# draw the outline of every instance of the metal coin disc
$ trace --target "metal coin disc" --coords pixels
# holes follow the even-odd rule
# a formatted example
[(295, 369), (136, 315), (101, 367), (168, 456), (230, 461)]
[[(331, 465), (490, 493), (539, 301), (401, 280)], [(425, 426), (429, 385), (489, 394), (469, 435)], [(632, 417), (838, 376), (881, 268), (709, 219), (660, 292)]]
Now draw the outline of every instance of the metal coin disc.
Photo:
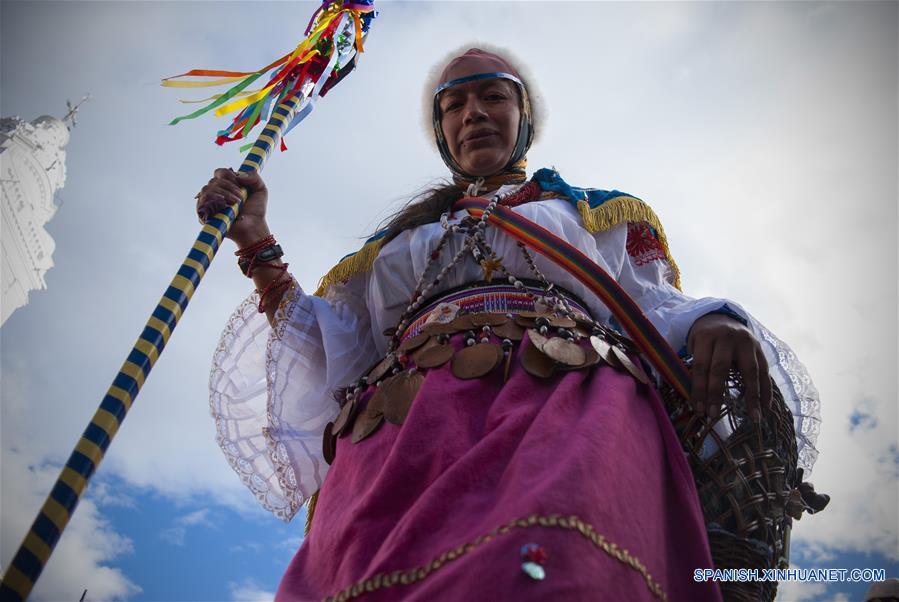
[(398, 347), (398, 351), (405, 353), (408, 353), (422, 346), (429, 340), (430, 336), (426, 333), (420, 332), (420, 333), (403, 341)]
[(612, 351), (611, 345), (600, 337), (594, 335), (590, 337), (591, 344), (595, 351), (598, 353), (599, 357), (607, 363), (613, 366), (617, 366), (618, 363)]
[(496, 313), (481, 313), (469, 314), (471, 322), (475, 327), (480, 328), (484, 326), (488, 326), (495, 327), (505, 323), (509, 320), (505, 315)]
[(357, 406), (355, 397), (345, 403), (333, 424), (331, 430), (332, 434), (337, 437), (345, 435), (349, 430), (348, 426), (352, 423), (352, 419), (355, 417)]
[(383, 409), (387, 402), (387, 392), (390, 388), (390, 384), (397, 379), (398, 373), (397, 375), (393, 375), (382, 381), (375, 391), (369, 399), (366, 408), (370, 415), (383, 413)]
[(525, 328), (511, 320), (508, 320), (504, 323), (493, 327), (493, 333), (501, 339), (508, 339), (512, 341), (519, 341), (524, 337)]
[(585, 363), (580, 367), (590, 367), (595, 365), (599, 363), (601, 359), (597, 351), (591, 347), (585, 347), (583, 349), (585, 353)]
[(352, 438), (353, 443), (358, 443), (376, 431), (384, 419), (383, 413), (371, 410), (370, 404), (360, 412), (353, 425)]
[(384, 419), (393, 424), (402, 425), (425, 377), (419, 372), (405, 371), (398, 374), (387, 383), (380, 388), (387, 389), (384, 393), (386, 399), (383, 406)]
[(467, 330), (471, 330), (474, 326), (472, 319), (470, 314), (464, 314), (455, 317), (449, 324), (455, 329), (454, 332), (457, 332)]
[(589, 338), (592, 333), (592, 329), (577, 325), (574, 330), (580, 337), (585, 338)]
[(622, 334), (612, 328), (604, 327), (604, 336), (610, 343), (615, 344), (622, 346), (627, 349), (630, 349), (630, 344), (629, 340), (625, 338)]
[(454, 350), (452, 346), (448, 344), (442, 344), (428, 348), (416, 357), (416, 362), (417, 366), (430, 369), (439, 367), (446, 363), (454, 354)]
[(598, 353), (591, 347), (582, 347), (585, 354), (585, 359), (583, 363), (577, 366), (566, 366), (560, 365), (556, 368), (568, 371), (589, 368), (595, 365), (601, 361)]
[(648, 384), (649, 382), (645, 374), (631, 361), (626, 352), (616, 346), (612, 346), (612, 350), (616, 357), (624, 368), (638, 381), (644, 384)]
[(389, 371), (393, 364), (393, 358), (389, 356), (382, 360), (367, 374), (368, 383), (373, 384), (380, 380)]
[(425, 344), (418, 348), (409, 355), (410, 359), (417, 364), (418, 363), (418, 359), (422, 353), (431, 348), (440, 345), (439, 341), (437, 336), (431, 336)]
[(569, 366), (574, 367), (581, 366), (585, 361), (586, 357), (583, 349), (576, 343), (561, 337), (552, 337), (543, 345), (542, 350), (545, 354), (557, 362)]
[(456, 377), (464, 380), (479, 378), (489, 373), (501, 362), (503, 355), (500, 345), (493, 343), (481, 343), (466, 347), (455, 354), (452, 361), (451, 370)]
[(556, 316), (551, 318), (550, 319), (550, 325), (557, 328), (564, 328), (569, 329), (577, 327), (577, 322), (571, 318), (564, 316)]
[(542, 351), (549, 339), (545, 336), (539, 333), (536, 329), (531, 328), (527, 330), (528, 337), (531, 343), (540, 350)]
[(329, 422), (326, 426), (323, 435), (323, 458), (329, 466), (336, 457), (336, 447), (337, 439), (332, 431), (334, 423)]
[(540, 378), (548, 378), (553, 375), (555, 368), (555, 362), (541, 351), (535, 345), (526, 345), (520, 355), (520, 361), (525, 371), (534, 376)]
[(583, 337), (588, 338), (593, 333), (594, 321), (580, 313), (576, 312), (573, 317), (576, 323), (576, 332)]
[[(524, 328), (533, 328), (536, 323), (536, 317), (525, 316), (521, 314), (517, 314), (514, 319), (515, 323)], [(528, 313), (534, 313), (533, 311)]]
[(457, 328), (450, 323), (432, 322), (426, 324), (422, 327), (421, 332), (431, 335), (448, 334), (453, 334), (458, 331)]

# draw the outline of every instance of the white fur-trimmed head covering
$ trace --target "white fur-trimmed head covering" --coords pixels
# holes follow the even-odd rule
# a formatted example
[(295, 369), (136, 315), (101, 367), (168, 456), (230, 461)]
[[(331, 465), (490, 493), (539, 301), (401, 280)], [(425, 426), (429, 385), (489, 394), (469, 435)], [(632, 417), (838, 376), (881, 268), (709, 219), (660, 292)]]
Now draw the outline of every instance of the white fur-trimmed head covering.
[(531, 115), (531, 125), (534, 132), (533, 143), (538, 140), (546, 121), (546, 112), (542, 96), (530, 71), (522, 60), (507, 49), (489, 43), (473, 41), (462, 45), (448, 52), (437, 61), (429, 70), (422, 93), (422, 101), (421, 122), (422, 130), (434, 147), (438, 149), (437, 136), (433, 126), (434, 96), (439, 85), (443, 83), (440, 79), (446, 66), (454, 59), (464, 54), (471, 49), (479, 49), (499, 56), (513, 67), (526, 88), (530, 103)]

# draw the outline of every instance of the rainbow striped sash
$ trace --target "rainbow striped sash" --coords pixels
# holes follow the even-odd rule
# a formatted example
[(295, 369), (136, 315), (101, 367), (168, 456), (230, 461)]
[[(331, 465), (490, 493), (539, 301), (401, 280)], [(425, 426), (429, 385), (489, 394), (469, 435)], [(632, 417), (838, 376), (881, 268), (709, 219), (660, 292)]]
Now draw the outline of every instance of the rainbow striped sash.
[[(569, 272), (597, 296), (606, 305), (640, 350), (666, 381), (684, 398), (689, 398), (691, 379), (685, 366), (676, 353), (633, 300), (607, 272), (576, 248), (543, 227), (505, 207), (497, 205), (487, 220), (495, 227), (535, 251), (554, 261)], [(489, 203), (484, 198), (466, 197), (455, 203), (454, 210), (467, 210), (473, 217), (480, 217)]]

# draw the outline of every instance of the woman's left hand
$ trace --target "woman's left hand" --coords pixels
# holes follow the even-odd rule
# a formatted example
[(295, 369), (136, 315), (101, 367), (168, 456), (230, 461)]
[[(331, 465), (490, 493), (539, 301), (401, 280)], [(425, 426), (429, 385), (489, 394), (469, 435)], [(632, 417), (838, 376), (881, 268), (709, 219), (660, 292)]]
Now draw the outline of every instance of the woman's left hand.
[(744, 393), (750, 417), (757, 422), (761, 416), (761, 409), (770, 407), (772, 394), (767, 362), (758, 341), (749, 329), (737, 320), (722, 314), (712, 313), (699, 318), (692, 327), (687, 344), (687, 350), (693, 357), (693, 379), (691, 395), (691, 403), (697, 415), (715, 418), (719, 415), (729, 370), (733, 367), (740, 371), (744, 387)]

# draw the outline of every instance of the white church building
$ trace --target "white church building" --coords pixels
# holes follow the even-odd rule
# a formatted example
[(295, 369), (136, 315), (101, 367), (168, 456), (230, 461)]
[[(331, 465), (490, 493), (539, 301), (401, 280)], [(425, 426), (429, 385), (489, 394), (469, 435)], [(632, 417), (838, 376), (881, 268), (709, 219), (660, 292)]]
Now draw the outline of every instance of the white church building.
[(69, 132), (63, 120), (49, 116), (42, 116), (30, 122), (14, 117), (0, 119), (0, 184), (2, 188), (2, 214), (0, 214), (2, 271), (0, 303), (1, 326), (14, 311), (27, 303), (30, 291), (46, 289), (44, 275), (53, 265), (54, 242), (44, 227), (57, 211), (56, 192), (65, 185), (65, 147), (69, 140)]

